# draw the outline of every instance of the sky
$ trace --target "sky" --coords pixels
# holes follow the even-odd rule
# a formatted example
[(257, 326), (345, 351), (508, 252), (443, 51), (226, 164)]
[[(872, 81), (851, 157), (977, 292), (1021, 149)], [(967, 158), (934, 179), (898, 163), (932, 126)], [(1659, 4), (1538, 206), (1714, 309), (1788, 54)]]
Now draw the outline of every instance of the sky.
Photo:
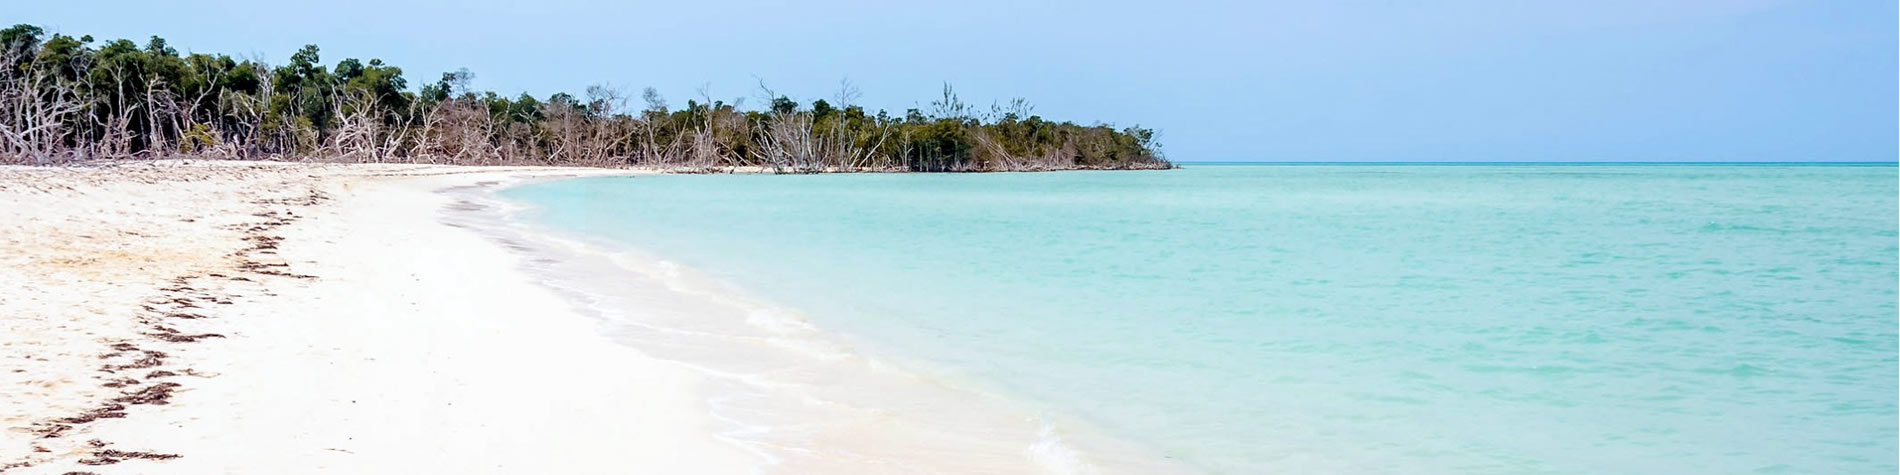
[(722, 1), (478, 0), (444, 1), (350, 0), (263, 2), (253, 0), (99, 1), (14, 2), (0, 22), (38, 24), (55, 33), (140, 40), (157, 34), (182, 51), (226, 53), (282, 64), (301, 44), (318, 44), (326, 65), (347, 57), (378, 58), (403, 68), (413, 87), (460, 67), (475, 72), (474, 87), (540, 96), (606, 83), (632, 92), (654, 86), (676, 107), (705, 90), (712, 98), (757, 105), (759, 82), (802, 101), (833, 97), (842, 78), (855, 83), (868, 110), (924, 108), (949, 82), (966, 102), (986, 105), (1022, 96), (1045, 118), (1156, 128), (1168, 158), (1185, 161), (1895, 161), (1900, 149), (1897, 8), (1893, 0), (1722, 0), (1168, 1)]

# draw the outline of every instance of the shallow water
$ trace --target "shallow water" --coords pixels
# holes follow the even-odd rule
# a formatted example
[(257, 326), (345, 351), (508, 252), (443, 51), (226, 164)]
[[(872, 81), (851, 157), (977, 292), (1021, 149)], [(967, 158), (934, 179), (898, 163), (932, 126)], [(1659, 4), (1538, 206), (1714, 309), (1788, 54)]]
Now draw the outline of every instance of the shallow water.
[(1896, 467), (1897, 213), (1894, 166), (1356, 166), (1197, 166), (1175, 171), (781, 176), (655, 176), (577, 179), (512, 188), (502, 195), (535, 206), (534, 221), (650, 252), (771, 305), (746, 325), (812, 327), (853, 351), (878, 356), (935, 380), (1009, 398), (1059, 427), (1131, 441), (1171, 459), (1225, 474), (1271, 471), (1421, 473), (1748, 472), (1892, 473)]

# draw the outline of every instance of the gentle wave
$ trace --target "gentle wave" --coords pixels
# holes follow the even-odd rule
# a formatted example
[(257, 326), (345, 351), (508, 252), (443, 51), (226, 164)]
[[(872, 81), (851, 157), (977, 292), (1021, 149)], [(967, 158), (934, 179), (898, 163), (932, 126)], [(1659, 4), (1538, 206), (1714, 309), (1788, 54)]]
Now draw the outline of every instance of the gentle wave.
[[(1167, 458), (1218, 472), (1468, 473), (1745, 472), (1892, 473), (1898, 466), (1900, 382), (1896, 171), (1895, 167), (1663, 166), (1219, 166), (1150, 173), (1091, 172), (987, 175), (675, 176), (581, 179), (512, 189), (505, 195), (540, 205), (533, 221), (662, 254), (680, 268), (733, 286), (802, 320), (855, 355), (837, 360), (875, 369), (890, 361), (927, 380), (1000, 397), (1055, 424), (1063, 441), (1103, 471), (1120, 466), (1097, 439), (1126, 440)], [(763, 346), (788, 355), (801, 350), (768, 340), (798, 335), (779, 313), (731, 317)], [(820, 399), (852, 402), (851, 384), (804, 380)], [(1026, 447), (1038, 444), (1034, 424), (1008, 436)]]
[[(719, 432), (720, 438), (759, 456), (772, 471), (831, 472), (858, 467), (912, 467), (903, 471), (968, 471), (998, 473), (1102, 474), (1083, 451), (1069, 445), (1052, 423), (995, 396), (958, 388), (881, 359), (867, 357), (787, 308), (769, 304), (732, 285), (714, 280), (669, 260), (623, 246), (537, 227), (518, 217), (533, 208), (492, 197), (485, 189), (451, 190), (464, 205), (449, 208), (445, 220), (505, 243), (524, 256), (524, 267), (601, 321), (604, 332), (650, 355), (679, 364), (724, 382), (709, 388), (706, 405), (712, 417), (728, 426)], [(1129, 464), (1147, 473), (1187, 471), (1158, 458), (1150, 463)]]

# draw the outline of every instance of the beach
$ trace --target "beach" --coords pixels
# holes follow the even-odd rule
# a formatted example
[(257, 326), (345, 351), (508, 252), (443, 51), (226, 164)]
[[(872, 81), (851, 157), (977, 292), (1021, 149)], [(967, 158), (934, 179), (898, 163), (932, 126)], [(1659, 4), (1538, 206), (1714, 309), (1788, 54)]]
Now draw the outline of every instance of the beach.
[(548, 167), (487, 167), (161, 160), (65, 168), (0, 168), (1, 284), (16, 291), (0, 294), (1, 473), (24, 473), (1092, 473), (1181, 471), (1135, 449), (1089, 460), (1036, 414), (995, 395), (965, 391), (853, 350), (789, 312), (702, 280), (666, 258), (558, 232), (518, 219), (527, 208), (494, 193), (521, 184), (590, 176), (653, 175), (654, 171)]
[(525, 178), (627, 172), (602, 170), (159, 161), (97, 167), (0, 169), (0, 287), (0, 424), (0, 470), (9, 473), (510, 473), (748, 473), (762, 460), (716, 437), (697, 389), (704, 377), (607, 340), (565, 301), (520, 273), (516, 256), (489, 240), (442, 223), (436, 216), (448, 201), (437, 189)]
[(1894, 171), (1891, 166), (1621, 165), (1555, 166), (1209, 165), (1155, 173), (745, 175), (685, 176), (643, 170), (153, 160), (68, 168), (0, 167), (0, 438), (0, 471), (10, 474), (125, 473), (1492, 473), (1709, 471), (1891, 472)]

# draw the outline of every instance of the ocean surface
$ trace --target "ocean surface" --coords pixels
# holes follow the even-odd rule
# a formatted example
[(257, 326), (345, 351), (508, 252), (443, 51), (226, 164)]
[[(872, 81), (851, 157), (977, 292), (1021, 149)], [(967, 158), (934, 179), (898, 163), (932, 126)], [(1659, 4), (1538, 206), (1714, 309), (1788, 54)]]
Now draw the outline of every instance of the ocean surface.
[[(531, 222), (651, 253), (772, 306), (838, 344), (956, 387), (1008, 398), (1065, 430), (1120, 440), (1199, 470), (1218, 473), (1895, 473), (1897, 452), (1899, 208), (1894, 166), (1662, 165), (1191, 165), (1181, 170), (999, 174), (719, 175), (580, 178), (505, 189), (502, 196), (531, 206)], [(786, 326), (784, 319), (749, 319), (752, 325)]]

